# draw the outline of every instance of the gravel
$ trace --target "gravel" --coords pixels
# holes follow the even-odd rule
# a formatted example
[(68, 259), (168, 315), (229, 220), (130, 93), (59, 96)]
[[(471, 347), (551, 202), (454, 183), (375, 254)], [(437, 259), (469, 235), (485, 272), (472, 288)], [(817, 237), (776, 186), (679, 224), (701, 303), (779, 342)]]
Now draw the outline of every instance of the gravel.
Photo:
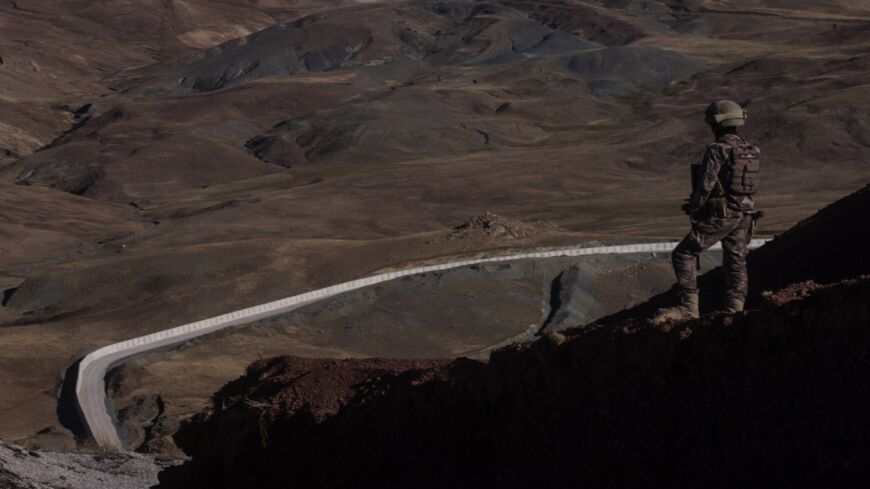
[(158, 473), (166, 467), (180, 464), (184, 460), (132, 453), (76, 452), (30, 450), (0, 442), (0, 489), (142, 489), (154, 486), (158, 483)]

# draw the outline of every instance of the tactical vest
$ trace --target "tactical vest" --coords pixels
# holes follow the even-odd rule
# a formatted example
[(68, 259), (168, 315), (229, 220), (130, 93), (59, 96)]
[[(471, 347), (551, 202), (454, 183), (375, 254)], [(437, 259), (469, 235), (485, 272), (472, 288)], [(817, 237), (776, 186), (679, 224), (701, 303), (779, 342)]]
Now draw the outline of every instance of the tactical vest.
[(721, 168), (719, 175), (719, 180), (726, 193), (733, 195), (752, 195), (756, 193), (759, 185), (760, 166), (761, 160), (759, 147), (740, 137), (726, 137), (723, 142), (732, 148), (730, 161)]

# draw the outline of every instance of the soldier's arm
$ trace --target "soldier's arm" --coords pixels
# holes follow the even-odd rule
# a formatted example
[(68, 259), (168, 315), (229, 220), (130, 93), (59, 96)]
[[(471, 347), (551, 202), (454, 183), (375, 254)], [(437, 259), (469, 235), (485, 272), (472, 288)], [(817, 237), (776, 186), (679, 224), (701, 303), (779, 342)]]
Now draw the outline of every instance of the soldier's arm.
[(718, 174), (725, 161), (726, 156), (724, 148), (719, 144), (712, 144), (707, 147), (697, 178), (698, 180), (694, 186), (695, 190), (690, 198), (689, 205), (690, 212), (695, 212), (701, 209), (706, 203), (717, 184)]

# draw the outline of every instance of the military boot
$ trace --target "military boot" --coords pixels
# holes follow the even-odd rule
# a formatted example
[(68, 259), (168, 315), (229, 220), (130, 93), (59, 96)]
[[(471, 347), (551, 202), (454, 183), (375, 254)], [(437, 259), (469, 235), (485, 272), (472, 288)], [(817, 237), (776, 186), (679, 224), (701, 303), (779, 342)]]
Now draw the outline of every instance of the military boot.
[(653, 319), (653, 323), (660, 324), (670, 321), (680, 321), (699, 318), (699, 301), (697, 292), (681, 292), (678, 293), (680, 301), (679, 304), (673, 307), (659, 309), (656, 315)]
[(732, 314), (740, 312), (744, 310), (744, 300), (737, 298), (728, 298), (722, 312)]

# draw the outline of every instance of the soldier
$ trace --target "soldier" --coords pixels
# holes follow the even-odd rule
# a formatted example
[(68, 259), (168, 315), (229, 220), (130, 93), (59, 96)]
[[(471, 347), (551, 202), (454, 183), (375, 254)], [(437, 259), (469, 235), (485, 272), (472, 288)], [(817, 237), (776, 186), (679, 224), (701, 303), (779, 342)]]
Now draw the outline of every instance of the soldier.
[(753, 198), (759, 183), (760, 149), (737, 134), (737, 128), (744, 125), (748, 113), (738, 104), (727, 99), (710, 104), (704, 116), (715, 136), (715, 142), (707, 146), (702, 163), (692, 165), (692, 195), (681, 208), (690, 217), (692, 229), (673, 251), (672, 260), (677, 279), (676, 289), (679, 300), (678, 306), (660, 310), (654, 321), (679, 320), (699, 317), (698, 290), (696, 280), (696, 262), (700, 254), (721, 240), (723, 247), (723, 266), (726, 283), (724, 311), (730, 313), (742, 311), (747, 293), (748, 281), (746, 263), (747, 248), (758, 216)]

